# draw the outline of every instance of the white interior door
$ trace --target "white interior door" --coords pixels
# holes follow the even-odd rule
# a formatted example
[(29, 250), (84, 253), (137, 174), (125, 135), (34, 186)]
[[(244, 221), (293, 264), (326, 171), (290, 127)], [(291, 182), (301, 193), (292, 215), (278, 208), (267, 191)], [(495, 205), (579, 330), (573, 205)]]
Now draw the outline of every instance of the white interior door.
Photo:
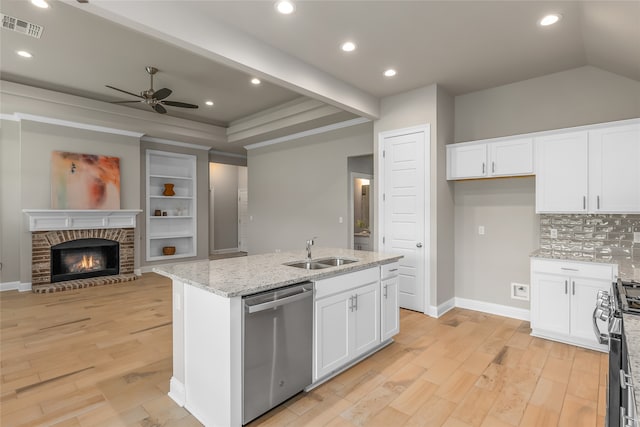
[(428, 293), (425, 274), (429, 244), (427, 240), (426, 226), (427, 222), (425, 201), (427, 200), (425, 179), (429, 175), (427, 169), (427, 160), (429, 140), (428, 126), (419, 129), (382, 133), (380, 141), (383, 148), (383, 181), (381, 185), (383, 189), (382, 206), (380, 210), (382, 214), (381, 246), (384, 252), (399, 254), (405, 256), (400, 260), (399, 277), (399, 306), (425, 313), (426, 304), (425, 297)]
[(238, 189), (238, 250), (244, 252), (248, 252), (247, 237), (248, 236), (247, 229), (249, 219), (248, 216), (248, 189)]

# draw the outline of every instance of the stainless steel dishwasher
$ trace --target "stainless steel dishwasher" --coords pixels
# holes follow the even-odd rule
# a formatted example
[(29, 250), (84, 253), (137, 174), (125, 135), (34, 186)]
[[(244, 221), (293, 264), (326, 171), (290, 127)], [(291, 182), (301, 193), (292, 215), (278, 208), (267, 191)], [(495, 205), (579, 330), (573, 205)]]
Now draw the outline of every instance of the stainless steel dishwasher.
[(243, 403), (243, 424), (247, 423), (301, 391), (312, 382), (313, 283), (305, 282), (288, 287), (249, 296), (243, 298), (243, 306), (244, 312), (242, 329)]

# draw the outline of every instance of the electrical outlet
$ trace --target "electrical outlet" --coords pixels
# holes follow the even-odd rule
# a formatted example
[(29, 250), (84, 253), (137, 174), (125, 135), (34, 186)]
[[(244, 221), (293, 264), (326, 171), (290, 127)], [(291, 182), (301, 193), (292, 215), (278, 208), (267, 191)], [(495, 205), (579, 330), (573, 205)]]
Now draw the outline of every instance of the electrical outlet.
[(556, 229), (550, 229), (550, 237), (553, 238), (557, 238), (558, 236), (558, 230)]
[(640, 232), (634, 232), (634, 243), (640, 243)]
[(479, 226), (478, 229), (478, 234), (480, 235), (484, 235), (485, 233), (485, 227), (483, 226)]

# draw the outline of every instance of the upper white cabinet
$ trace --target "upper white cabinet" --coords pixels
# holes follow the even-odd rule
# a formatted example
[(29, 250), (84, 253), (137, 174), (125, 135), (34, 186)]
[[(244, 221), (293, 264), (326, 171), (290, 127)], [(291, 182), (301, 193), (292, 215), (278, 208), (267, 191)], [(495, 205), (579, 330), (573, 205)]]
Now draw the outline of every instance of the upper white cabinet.
[(482, 142), (478, 141), (467, 143), (452, 144), (447, 146), (447, 179), (452, 180), (486, 178), (511, 176), (530, 175), (534, 173), (533, 162), (533, 145), (532, 138), (519, 138), (515, 139), (501, 140), (490, 142)]
[(589, 132), (589, 186), (590, 190), (589, 201), (590, 210), (594, 212), (619, 213), (640, 212), (640, 124), (636, 125), (622, 126), (593, 130)]
[(640, 128), (640, 124), (603, 126), (596, 129), (571, 132), (560, 132), (535, 139), (537, 157), (536, 184), (536, 213), (625, 213), (640, 212)]
[(152, 150), (147, 150), (146, 155), (146, 261), (164, 260), (196, 256), (196, 156)]
[(536, 174), (536, 213), (550, 212), (560, 213), (565, 212), (586, 212), (588, 199), (588, 143), (587, 132), (573, 132), (536, 138), (537, 167)]

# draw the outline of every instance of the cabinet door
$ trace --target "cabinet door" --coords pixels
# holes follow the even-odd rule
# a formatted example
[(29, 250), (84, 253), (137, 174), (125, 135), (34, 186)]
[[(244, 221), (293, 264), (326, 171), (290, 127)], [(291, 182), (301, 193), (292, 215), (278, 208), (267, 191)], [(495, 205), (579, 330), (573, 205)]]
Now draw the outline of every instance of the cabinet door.
[(314, 347), (315, 354), (314, 373), (313, 377), (314, 381), (345, 364), (350, 360), (351, 337), (349, 331), (349, 320), (351, 313), (351, 298), (354, 292), (346, 292), (316, 300), (315, 304)]
[(597, 294), (598, 290), (608, 290), (610, 287), (610, 281), (596, 280), (576, 278), (571, 278), (570, 290), (571, 292), (571, 323), (570, 332), (571, 336), (577, 338), (591, 342), (594, 346), (598, 344), (594, 334), (592, 323), (592, 315), (595, 307)]
[(585, 131), (539, 137), (535, 140), (536, 148), (536, 213), (546, 212), (563, 213), (582, 213), (587, 211), (588, 181), (587, 132)]
[(448, 170), (447, 179), (479, 178), (487, 176), (487, 144), (474, 144), (472, 145), (463, 145), (459, 146), (451, 145), (447, 147), (448, 151)]
[(506, 176), (529, 175), (534, 174), (533, 165), (533, 142), (532, 138), (519, 139), (492, 143), (489, 144), (490, 157), (489, 172), (490, 176)]
[(384, 280), (381, 284), (381, 323), (382, 327), (381, 332), (381, 341), (384, 341), (399, 333), (399, 313), (398, 290), (398, 286), (399, 278), (397, 276)]
[(640, 125), (627, 125), (589, 131), (590, 193), (590, 207), (593, 212), (625, 213), (640, 212)]
[(570, 316), (569, 277), (536, 273), (532, 275), (531, 325), (533, 330), (537, 329), (568, 335), (570, 331)]
[(356, 298), (354, 302), (354, 309), (352, 313), (353, 348), (352, 359), (364, 353), (373, 348), (380, 343), (380, 311), (379, 282), (376, 283), (364, 286), (355, 290)]

